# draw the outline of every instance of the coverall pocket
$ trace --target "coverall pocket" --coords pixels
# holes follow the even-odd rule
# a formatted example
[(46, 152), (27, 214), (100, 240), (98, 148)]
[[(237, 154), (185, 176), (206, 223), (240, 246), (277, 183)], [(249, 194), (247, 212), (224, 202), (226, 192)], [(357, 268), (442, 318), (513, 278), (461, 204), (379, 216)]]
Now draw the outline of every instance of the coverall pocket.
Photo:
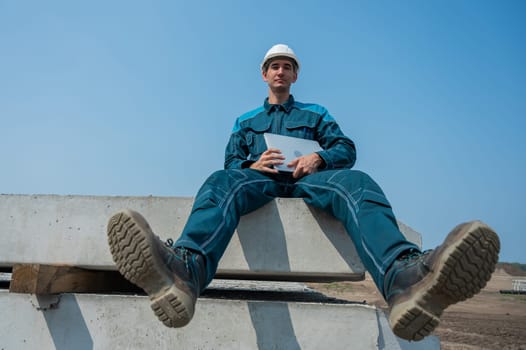
[(247, 128), (248, 128), (247, 133), (246, 139), (250, 154), (258, 158), (267, 148), (263, 135), (264, 132), (269, 132), (271, 125), (271, 120), (253, 120), (248, 123)]
[(315, 139), (315, 133), (317, 122), (316, 118), (307, 118), (302, 120), (290, 120), (285, 122), (285, 126), (287, 130), (289, 136), (297, 137), (307, 139)]

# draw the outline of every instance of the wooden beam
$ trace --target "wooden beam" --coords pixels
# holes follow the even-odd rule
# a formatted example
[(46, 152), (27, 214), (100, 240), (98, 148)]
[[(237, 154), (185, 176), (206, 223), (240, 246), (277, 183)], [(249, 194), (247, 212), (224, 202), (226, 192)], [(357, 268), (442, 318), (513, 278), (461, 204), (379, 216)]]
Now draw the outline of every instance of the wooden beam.
[(57, 265), (29, 264), (15, 264), (13, 268), (9, 291), (16, 293), (45, 294), (70, 293), (102, 293), (123, 292), (144, 293), (142, 290), (128, 281), (121, 275), (115, 271), (89, 270), (71, 266)]

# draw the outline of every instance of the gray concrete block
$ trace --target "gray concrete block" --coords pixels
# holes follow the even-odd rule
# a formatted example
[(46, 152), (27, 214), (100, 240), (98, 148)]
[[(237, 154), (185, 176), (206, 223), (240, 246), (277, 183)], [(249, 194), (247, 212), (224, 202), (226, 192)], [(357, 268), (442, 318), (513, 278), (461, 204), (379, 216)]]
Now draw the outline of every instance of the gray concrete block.
[[(115, 269), (107, 244), (106, 233), (107, 220), (114, 212), (126, 208), (134, 209), (144, 215), (156, 233), (163, 239), (170, 237), (177, 238), (182, 230), (191, 209), (193, 199), (177, 197), (115, 197), (93, 196), (19, 195), (0, 195), (0, 266), (10, 266), (15, 263), (67, 264), (96, 269)], [(363, 278), (364, 268), (348, 235), (340, 222), (324, 212), (308, 206), (300, 199), (276, 199), (262, 208), (243, 217), (220, 263), (218, 274), (229, 277), (306, 280), (341, 279), (355, 280)], [(420, 236), (411, 229), (403, 231), (411, 241), (421, 245)]]
[(245, 350), (288, 349), (438, 349), (435, 342), (427, 340), (409, 344), (413, 347), (408, 348), (406, 342), (391, 341), (387, 343), (381, 338), (386, 331), (380, 333), (379, 322), (381, 315), (374, 307), (349, 304), (331, 304), (265, 301), (199, 299), (194, 320), (187, 326), (180, 329), (169, 329), (159, 322), (150, 309), (147, 297), (135, 296), (68, 294), (57, 296), (37, 296), (0, 291), (0, 306), (3, 316), (0, 320), (0, 348), (5, 349), (201, 349), (241, 349)]

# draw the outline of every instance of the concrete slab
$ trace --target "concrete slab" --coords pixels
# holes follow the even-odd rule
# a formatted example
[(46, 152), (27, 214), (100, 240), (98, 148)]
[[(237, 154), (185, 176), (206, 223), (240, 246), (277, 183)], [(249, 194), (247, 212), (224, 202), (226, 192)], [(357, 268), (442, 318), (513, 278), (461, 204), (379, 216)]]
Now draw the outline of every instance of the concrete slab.
[[(199, 299), (194, 320), (187, 327), (180, 329), (170, 329), (161, 324), (151, 312), (147, 297), (135, 296), (72, 294), (44, 297), (0, 291), (0, 307), (3, 316), (0, 320), (0, 348), (5, 349), (201, 349), (371, 349), (386, 349), (379, 326), (379, 314), (374, 307), (349, 304), (341, 305), (291, 302)], [(438, 349), (435, 342), (425, 340), (417, 343), (411, 343), (411, 349)], [(391, 342), (389, 349), (407, 349), (405, 343)]]
[[(87, 196), (25, 195), (0, 195), (0, 266), (11, 266), (15, 263), (65, 264), (97, 269), (115, 269), (108, 247), (105, 230), (108, 218), (116, 211), (126, 208), (137, 210), (145, 216), (156, 233), (163, 239), (171, 237), (177, 238), (183, 227), (190, 212), (193, 199), (178, 197), (121, 197)], [(322, 211), (309, 207), (300, 199), (277, 199), (262, 208), (243, 217), (233, 238), (219, 266), (218, 276), (252, 278), (311, 280), (354, 280), (363, 278), (364, 268), (348, 235), (340, 222)], [(401, 223), (404, 233), (411, 240), (421, 246), (420, 235)]]

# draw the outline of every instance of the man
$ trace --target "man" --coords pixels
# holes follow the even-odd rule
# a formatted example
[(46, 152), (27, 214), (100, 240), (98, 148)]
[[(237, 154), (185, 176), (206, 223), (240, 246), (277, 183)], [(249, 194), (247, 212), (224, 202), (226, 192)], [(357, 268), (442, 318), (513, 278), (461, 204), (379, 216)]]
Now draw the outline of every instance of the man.
[[(108, 222), (108, 235), (111, 252), (119, 270), (125, 277), (145, 290), (150, 297), (152, 310), (167, 327), (180, 327), (186, 325), (193, 316), (196, 299), (214, 277), (219, 261), (227, 246), (241, 216), (260, 207), (277, 197), (301, 197), (309, 204), (328, 211), (343, 223), (354, 243), (361, 260), (391, 308), (389, 320), (395, 334), (409, 340), (419, 340), (431, 333), (438, 324), (442, 311), (450, 305), (479, 293), (489, 279), (498, 259), (499, 237), (487, 226), (479, 221), (458, 225), (448, 236), (443, 244), (432, 251), (421, 252), (417, 246), (406, 240), (399, 230), (389, 203), (379, 186), (365, 173), (350, 169), (357, 158), (354, 143), (343, 134), (335, 120), (323, 106), (296, 102), (290, 92), (291, 85), (297, 81), (300, 64), (293, 50), (281, 43), (272, 47), (265, 56), (261, 68), (263, 80), (268, 84), (268, 96), (263, 106), (243, 115), (236, 120), (225, 154), (225, 169), (211, 174), (197, 194), (191, 214), (181, 235), (177, 242), (162, 243), (139, 213), (128, 210), (115, 214)], [(266, 132), (317, 140), (324, 150), (292, 160), (288, 165), (294, 172), (279, 172), (274, 166), (283, 164), (284, 158), (279, 149), (267, 149), (262, 135)]]

